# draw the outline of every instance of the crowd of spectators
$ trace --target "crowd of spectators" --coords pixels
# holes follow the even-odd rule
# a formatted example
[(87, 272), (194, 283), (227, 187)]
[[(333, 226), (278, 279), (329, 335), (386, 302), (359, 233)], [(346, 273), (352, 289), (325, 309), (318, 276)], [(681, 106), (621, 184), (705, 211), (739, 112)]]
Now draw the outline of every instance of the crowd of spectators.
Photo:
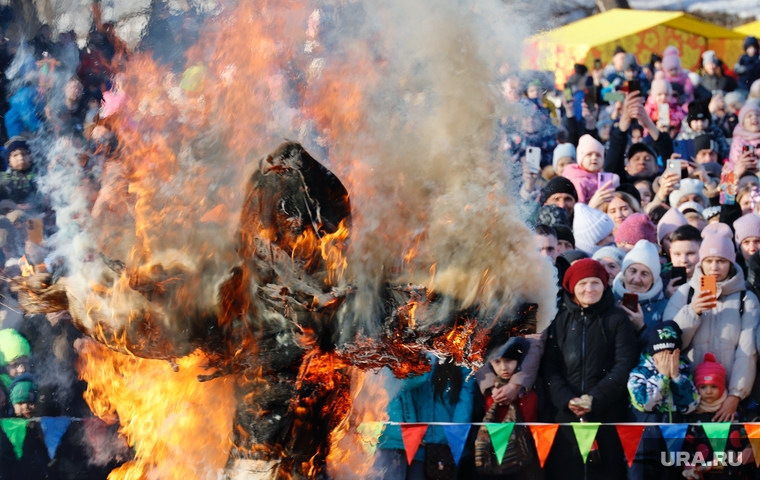
[[(756, 374), (760, 344), (760, 192), (758, 163), (760, 140), (760, 60), (756, 38), (746, 38), (743, 55), (732, 70), (711, 51), (704, 52), (699, 73), (683, 69), (677, 48), (669, 47), (642, 66), (635, 56), (618, 47), (609, 65), (576, 65), (563, 90), (547, 84), (538, 73), (521, 73), (504, 78), (501, 88), (514, 116), (500, 119), (493, 152), (523, 173), (519, 196), (524, 217), (533, 227), (535, 248), (556, 267), (559, 283), (556, 318), (546, 330), (510, 338), (492, 338), (485, 366), (476, 372), (433, 360), (431, 373), (403, 381), (387, 409), (391, 422), (561, 422), (544, 468), (540, 468), (532, 442), (520, 443), (525, 431), (514, 427), (502, 466), (494, 458), (488, 435), (474, 427), (458, 470), (458, 478), (580, 479), (757, 478), (756, 462), (742, 425), (731, 426), (725, 451), (740, 454), (740, 466), (666, 465), (660, 454), (668, 451), (660, 430), (651, 423), (755, 422), (759, 415), (760, 379)], [(432, 424), (412, 462), (408, 466), (400, 431), (387, 425), (380, 439), (376, 465), (387, 479), (430, 478), (430, 462), (443, 464), (437, 444), (446, 443), (439, 426)], [(630, 468), (613, 423), (648, 422)], [(570, 422), (602, 422), (586, 463), (581, 457)], [(712, 459), (712, 450), (701, 429), (689, 426), (682, 449)]]

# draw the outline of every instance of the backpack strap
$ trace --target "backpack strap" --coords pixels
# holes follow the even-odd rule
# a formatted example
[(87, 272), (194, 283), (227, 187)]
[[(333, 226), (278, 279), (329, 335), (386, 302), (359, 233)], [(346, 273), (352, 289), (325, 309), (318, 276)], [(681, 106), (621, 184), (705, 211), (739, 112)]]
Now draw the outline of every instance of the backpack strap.
[[(747, 296), (747, 290), (742, 290), (740, 300), (740, 309), (739, 307), (740, 318), (742, 317), (745, 311), (745, 304)], [(695, 291), (693, 287), (690, 287), (687, 297), (687, 305), (691, 304)]]

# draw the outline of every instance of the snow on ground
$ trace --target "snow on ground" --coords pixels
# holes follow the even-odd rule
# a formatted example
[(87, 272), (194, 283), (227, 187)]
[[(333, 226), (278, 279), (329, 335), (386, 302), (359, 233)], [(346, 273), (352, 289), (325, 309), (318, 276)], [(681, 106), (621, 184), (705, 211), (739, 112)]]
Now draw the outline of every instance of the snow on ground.
[(754, 17), (760, 15), (760, 2), (757, 0), (629, 0), (629, 3), (632, 8), (650, 10), (680, 10), (688, 12), (693, 10), (712, 11), (720, 11), (739, 15), (743, 17)]

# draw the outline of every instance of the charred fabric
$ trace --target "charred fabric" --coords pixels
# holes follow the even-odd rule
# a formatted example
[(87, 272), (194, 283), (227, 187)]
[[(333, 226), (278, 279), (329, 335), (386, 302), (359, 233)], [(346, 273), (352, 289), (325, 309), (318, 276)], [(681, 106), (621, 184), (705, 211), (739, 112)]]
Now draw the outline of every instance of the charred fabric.
[(209, 375), (198, 378), (200, 382), (225, 375), (237, 375), (239, 400), (232, 456), (263, 459), (282, 459), (280, 469), (297, 478), (324, 476), (331, 432), (351, 410), (350, 369), (376, 370), (387, 366), (399, 379), (430, 370), (430, 356), (464, 365), (480, 366), (489, 343), (500, 342), (511, 335), (535, 332), (536, 305), (523, 305), (518, 312), (488, 312), (473, 306), (462, 310), (456, 299), (434, 293), (419, 285), (386, 283), (381, 289), (383, 310), (376, 331), (366, 331), (350, 321), (354, 288), (335, 274), (346, 248), (351, 222), (349, 194), (338, 178), (295, 142), (286, 142), (260, 161), (248, 184), (239, 227), (239, 262), (219, 289), (216, 312), (198, 312), (186, 343), (172, 342), (163, 315), (176, 310), (174, 294), (191, 275), (179, 267), (152, 266), (147, 272), (101, 254), (101, 259), (116, 276), (127, 277), (129, 287), (148, 301), (119, 332), (68, 288), (65, 276), (54, 281), (48, 273), (14, 278), (12, 285), (26, 314), (69, 310), (77, 327), (90, 337), (121, 353), (171, 362), (200, 348), (210, 360)]

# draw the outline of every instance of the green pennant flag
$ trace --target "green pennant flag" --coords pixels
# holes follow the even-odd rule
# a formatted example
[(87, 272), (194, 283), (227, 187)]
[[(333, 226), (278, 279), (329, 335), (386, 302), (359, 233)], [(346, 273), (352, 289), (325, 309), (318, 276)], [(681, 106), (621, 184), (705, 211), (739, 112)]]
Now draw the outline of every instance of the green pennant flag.
[(7, 418), (5, 419), (0, 419), (0, 426), (13, 446), (17, 459), (20, 459), (23, 454), (23, 446), (26, 434), (26, 428), (28, 421), (27, 419), (17, 418)]
[(592, 446), (598, 429), (601, 424), (597, 422), (593, 422), (589, 423), (572, 423), (572, 426), (584, 464), (586, 463), (590, 450)]
[(723, 422), (719, 423), (704, 423), (701, 425), (703, 428), (714, 453), (717, 452), (723, 452), (727, 441), (731, 424), (730, 422)]
[(383, 422), (363, 422), (358, 425), (357, 430), (361, 440), (363, 450), (370, 455), (374, 455), (378, 445), (379, 438), (383, 430)]
[(514, 427), (514, 422), (509, 422), (505, 423), (487, 423), (486, 427), (490, 435), (498, 463), (501, 464), (507, 447), (510, 436)]

